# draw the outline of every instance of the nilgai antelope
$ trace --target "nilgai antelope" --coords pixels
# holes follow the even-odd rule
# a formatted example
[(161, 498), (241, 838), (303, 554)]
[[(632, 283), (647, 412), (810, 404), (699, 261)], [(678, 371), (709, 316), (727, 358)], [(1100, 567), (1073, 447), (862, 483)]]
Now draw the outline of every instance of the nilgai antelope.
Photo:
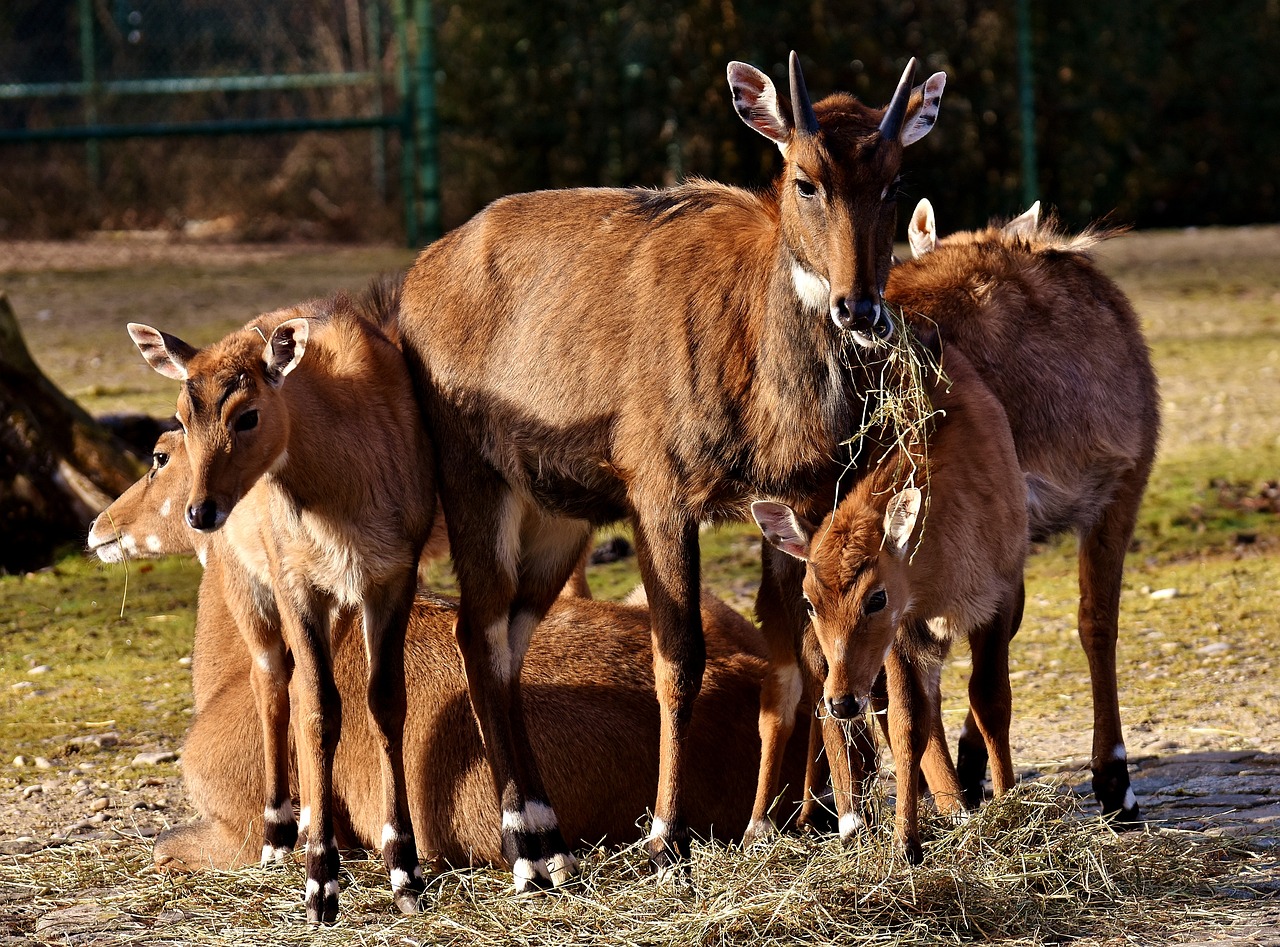
[[(262, 770), (251, 762), (262, 740), (250, 697), (251, 656), (240, 637), (223, 588), (215, 534), (196, 533), (160, 512), (167, 499), (175, 510), (189, 497), (191, 476), (180, 431), (158, 440), (152, 470), (96, 520), (89, 547), (106, 562), (119, 562), (122, 546), (140, 557), (197, 552), (208, 565), (201, 588), (192, 664), (195, 713), (181, 756), (186, 789), (201, 820), (165, 831), (157, 840), (153, 860), (163, 870), (228, 869), (253, 862), (262, 813), (255, 803), (263, 788)], [(641, 606), (575, 600), (555, 605), (546, 620), (551, 631), (532, 644), (524, 677), (528, 694), (530, 737), (560, 806), (566, 836), (583, 844), (632, 841), (649, 802), (658, 760), (658, 730), (647, 613)], [(424, 862), (501, 862), (497, 807), (452, 631), (456, 605), (420, 595), (414, 603), (406, 635), (406, 780), (419, 853)], [(708, 648), (707, 681), (692, 723), (693, 751), (709, 764), (691, 773), (692, 829), (708, 837), (731, 838), (747, 823), (758, 764), (757, 741), (748, 711), (755, 706), (765, 666), (763, 641), (754, 627), (722, 602), (704, 593), (701, 606)], [(334, 761), (335, 831), (340, 847), (379, 845), (381, 832), (376, 742), (364, 714), (345, 714)], [(368, 664), (353, 614), (343, 611), (334, 625), (334, 681), (344, 700), (362, 700)], [(792, 739), (783, 773), (792, 793), (787, 811), (798, 801), (804, 773), (803, 745)]]
[[(928, 382), (932, 411), (926, 435), (891, 446), (871, 469), (817, 526), (784, 504), (758, 500), (751, 509), (767, 540), (780, 550), (807, 563), (804, 585), (813, 627), (828, 665), (823, 701), (831, 717), (844, 721), (863, 715), (882, 667), (888, 686), (888, 729), (897, 781), (896, 838), (913, 864), (922, 858), (918, 819), (920, 770), (927, 748), (942, 752), (929, 774), (929, 786), (942, 804), (959, 800), (961, 789), (944, 748), (938, 681), (951, 642), (967, 636), (973, 655), (969, 701), (994, 762), (994, 786), (997, 796), (1012, 787), (1014, 777), (1009, 745), (1010, 705), (1008, 662), (1009, 618), (1020, 608), (1027, 541), (1026, 487), (1003, 409), (960, 352), (951, 349), (942, 360), (946, 377)], [(843, 829), (849, 812), (841, 811)]]
[[(309, 923), (334, 922), (338, 908), (338, 850), (334, 841), (331, 767), (342, 714), (331, 666), (331, 626), (338, 611), (359, 609), (365, 647), (370, 657), (366, 701), (378, 748), (381, 789), (377, 796), (385, 819), (380, 846), (390, 875), (394, 904), (405, 913), (416, 912), (424, 885), (406, 802), (402, 741), (405, 712), (403, 640), (416, 585), (417, 565), (436, 510), (431, 452), (403, 358), (396, 346), (341, 293), (334, 297), (266, 314), (203, 350), (145, 325), (129, 324), (130, 335), (154, 370), (183, 383), (177, 406), (193, 476), (184, 517), (196, 531), (225, 533), (229, 553), (224, 564), (238, 623), (260, 622), (255, 660), (275, 666), (288, 646), (294, 664), (291, 700), (309, 815), (305, 899)], [(279, 626), (260, 620), (274, 607)]]
[[(1137, 317), (1124, 293), (1092, 261), (1088, 250), (1117, 231), (1088, 230), (1074, 237), (1063, 234), (1052, 221), (1040, 222), (1038, 204), (1008, 224), (936, 239), (933, 208), (923, 201), (913, 216), (914, 242), (928, 253), (891, 270), (885, 298), (909, 323), (936, 329), (945, 349), (963, 352), (1004, 408), (1028, 487), (1028, 521), (1033, 542), (1071, 530), (1079, 539), (1079, 634), (1090, 668), (1094, 714), (1092, 757), (1093, 789), (1104, 811), (1122, 821), (1137, 821), (1140, 812), (1129, 781), (1117, 690), (1116, 651), (1123, 565), (1155, 453), (1160, 426), (1157, 381)], [(961, 736), (957, 765), (970, 801), (979, 800), (987, 755), (971, 726)]]
[[(699, 180), (666, 190), (588, 189), (538, 192), (505, 197), (422, 251), (406, 279), (399, 330), (437, 449), (437, 477), (461, 593), (457, 635), (502, 810), (503, 850), (519, 890), (564, 882), (575, 869), (527, 738), (520, 698), (520, 669), (530, 637), (569, 573), (594, 525), (630, 517), (651, 612), (662, 751), (649, 854), (658, 868), (687, 855), (688, 728), (703, 675), (704, 647), (700, 625), (698, 524), (746, 516), (748, 500), (765, 494), (802, 503), (832, 492), (863, 403), (851, 349), (890, 335), (894, 326), (879, 301), (890, 263), (901, 150), (928, 133), (936, 119), (945, 78), (940, 72), (913, 91), (913, 59), (887, 109), (873, 109), (842, 93), (811, 105), (795, 53), (791, 54), (789, 98), (753, 66), (730, 62), (727, 75), (739, 116), (782, 150), (784, 168), (774, 188), (761, 194)], [(760, 607), (774, 668), (762, 694), (760, 724), (766, 760), (790, 732), (802, 687), (796, 646), (804, 618), (797, 570), (768, 555), (782, 575), (767, 574)], [(769, 790), (758, 796), (754, 819), (764, 820)], [(762, 772), (761, 786), (776, 785), (776, 774)]]

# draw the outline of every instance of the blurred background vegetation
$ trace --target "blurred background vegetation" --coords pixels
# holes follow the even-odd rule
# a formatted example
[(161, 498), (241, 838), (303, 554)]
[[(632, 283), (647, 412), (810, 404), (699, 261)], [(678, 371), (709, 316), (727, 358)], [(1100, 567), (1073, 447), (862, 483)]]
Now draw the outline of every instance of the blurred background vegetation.
[[(765, 186), (779, 165), (775, 151), (736, 120), (724, 77), (727, 60), (747, 60), (781, 80), (788, 49), (799, 50), (813, 95), (847, 89), (873, 105), (884, 104), (908, 55), (949, 76), (939, 127), (908, 160), (907, 197), (932, 196), (945, 205), (948, 230), (1023, 209), (1017, 24), (1020, 3), (1028, 18), (1040, 195), (1074, 226), (1107, 214), (1144, 228), (1280, 220), (1280, 0), (1208, 4), (1186, 0), (1078, 0), (1072, 3), (875, 0), (782, 4), (757, 0), (433, 2), (442, 224), (455, 227), (492, 199), (508, 192), (573, 185), (665, 185), (695, 174), (751, 186)], [(194, 221), (222, 220), (235, 238), (403, 239), (397, 135), (387, 135), (385, 152), (370, 146), (374, 132), (354, 131), (271, 136), (102, 141), (96, 182), (83, 143), (0, 144), (0, 237), (57, 237), (103, 229), (182, 229)], [(376, 85), (156, 96), (100, 95), (97, 120), (105, 123), (341, 115), (399, 110), (396, 0), (7, 0), (0, 8), (0, 84), (79, 80), (82, 74), (80, 9), (92, 9), (96, 79), (373, 70), (382, 80)], [(0, 98), (0, 131), (85, 123), (84, 100), (67, 97)]]

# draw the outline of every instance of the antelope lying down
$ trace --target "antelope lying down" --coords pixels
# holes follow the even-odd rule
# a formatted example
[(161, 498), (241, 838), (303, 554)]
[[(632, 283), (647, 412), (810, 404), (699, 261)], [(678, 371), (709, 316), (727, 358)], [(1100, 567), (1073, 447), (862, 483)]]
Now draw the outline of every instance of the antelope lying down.
[[(1103, 810), (1126, 822), (1140, 815), (1129, 781), (1117, 690), (1116, 657), (1120, 595), (1124, 560), (1153, 461), (1159, 430), (1159, 405), (1156, 379), (1137, 317), (1125, 295), (1090, 259), (1089, 249), (1115, 232), (1090, 230), (1072, 237), (1039, 218), (1039, 204), (1006, 225), (937, 239), (932, 206), (923, 200), (912, 216), (912, 246), (920, 257), (892, 269), (885, 295), (906, 320), (922, 329), (936, 329), (946, 351), (962, 351), (1004, 408), (1028, 488), (1028, 521), (1033, 542), (1070, 530), (1079, 538), (1079, 635), (1089, 662), (1094, 709), (1093, 788)], [(980, 800), (986, 753), (970, 726), (961, 736), (958, 767), (970, 801)]]
[[(889, 268), (903, 149), (928, 133), (935, 122), (945, 79), (940, 72), (913, 91), (913, 59), (887, 109), (873, 109), (842, 93), (811, 104), (795, 53), (791, 54), (789, 97), (757, 69), (735, 61), (727, 69), (735, 108), (746, 123), (780, 148), (784, 167), (774, 189), (760, 194), (700, 181), (665, 190), (579, 189), (514, 195), (495, 202), (466, 224), (423, 250), (407, 277), (400, 326), (404, 348), (437, 450), (437, 477), (461, 593), (457, 633), (503, 816), (504, 853), (519, 889), (564, 882), (574, 870), (522, 722), (520, 683), (524, 651), (596, 525), (629, 517), (651, 611), (662, 734), (661, 765), (649, 852), (656, 866), (668, 865), (688, 852), (689, 728), (703, 676), (704, 648), (699, 609), (699, 523), (745, 517), (750, 499), (768, 495), (806, 505), (832, 494), (862, 409), (862, 380), (846, 347), (872, 344), (894, 330), (880, 299)], [(766, 823), (777, 752), (790, 733), (803, 687), (797, 652), (804, 621), (798, 569), (769, 552), (758, 606), (773, 666), (761, 697), (760, 729), (765, 748), (752, 827)]]
[[(186, 502), (191, 473), (180, 431), (160, 437), (151, 472), (96, 519), (89, 545), (106, 562), (119, 561), (123, 549), (142, 556), (198, 552), (208, 564), (201, 588), (192, 665), (195, 714), (182, 754), (184, 781), (201, 820), (166, 831), (157, 839), (154, 860), (163, 869), (233, 868), (253, 862), (262, 813), (254, 802), (262, 790), (262, 769), (249, 764), (262, 739), (249, 694), (251, 660), (229, 610), (213, 534), (194, 533), (160, 511)], [(653, 699), (647, 612), (641, 607), (576, 599), (557, 603), (546, 618), (551, 631), (530, 648), (525, 678), (531, 741), (547, 772), (567, 837), (583, 844), (632, 841), (657, 773), (657, 707)], [(498, 810), (452, 633), (456, 605), (420, 595), (413, 604), (406, 637), (406, 781), (420, 858), (430, 864), (501, 863)], [(732, 838), (747, 823), (758, 764), (758, 743), (750, 717), (765, 669), (763, 643), (752, 625), (715, 598), (704, 593), (701, 610), (708, 643), (707, 682), (692, 723), (693, 750), (706, 764), (691, 772), (692, 830), (709, 837)], [(364, 714), (345, 714), (334, 760), (335, 831), (339, 846), (377, 847), (382, 842), (375, 739)], [(354, 615), (345, 611), (334, 624), (333, 678), (344, 701), (363, 699), (367, 665)], [(793, 739), (782, 772), (796, 800), (804, 773), (803, 747)]]
[[(922, 858), (918, 819), (920, 766), (928, 748), (945, 753), (945, 743), (936, 739), (942, 728), (938, 683), (942, 663), (953, 640), (967, 636), (973, 652), (969, 702), (995, 764), (995, 792), (1000, 795), (1013, 785), (1009, 743), (1010, 701), (1007, 648), (1012, 629), (992, 622), (1020, 609), (1022, 574), (1027, 547), (1026, 489), (1003, 410), (963, 356), (951, 350), (943, 362), (946, 379), (931, 382), (932, 430), (920, 441), (893, 446), (816, 527), (784, 504), (758, 500), (752, 510), (767, 540), (782, 551), (807, 562), (804, 587), (813, 626), (828, 665), (823, 699), (830, 716), (844, 721), (862, 715), (882, 667), (888, 683), (888, 728), (897, 781), (896, 836), (913, 864)], [(939, 802), (960, 799), (960, 787), (948, 759), (935, 761), (928, 782)]]
[[(271, 770), (278, 775), (286, 750), (278, 723), (287, 717), (286, 700), (292, 701), (302, 780), (310, 806), (305, 903), (309, 922), (333, 922), (338, 910), (338, 851), (334, 840), (331, 769), (342, 713), (330, 666), (331, 628), (338, 613), (358, 610), (370, 663), (365, 701), (377, 739), (381, 787), (376, 796), (384, 816), (381, 845), (397, 907), (406, 914), (416, 911), (424, 884), (405, 797), (402, 740), (405, 713), (404, 636), (415, 589), (418, 562), (435, 514), (431, 453), (401, 353), (344, 295), (264, 315), (201, 351), (148, 326), (130, 323), (129, 332), (149, 363), (161, 374), (184, 383), (176, 406), (193, 472), (185, 519), (196, 531), (225, 534), (220, 561), (228, 605), (274, 686), (264, 718), (274, 722)], [(294, 661), (292, 694), (287, 697), (280, 688), (286, 644)], [(292, 816), (283, 801), (267, 823)]]

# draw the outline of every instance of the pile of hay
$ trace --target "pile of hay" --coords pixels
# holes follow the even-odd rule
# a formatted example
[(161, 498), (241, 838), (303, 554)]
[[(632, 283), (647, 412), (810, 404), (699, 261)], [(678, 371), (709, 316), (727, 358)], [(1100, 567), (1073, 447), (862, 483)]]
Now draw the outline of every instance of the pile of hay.
[(87, 892), (113, 916), (120, 936), (93, 942), (270, 945), (289, 943), (609, 945), (951, 944), (992, 940), (1020, 944), (1052, 943), (1080, 937), (1170, 940), (1180, 928), (1230, 920), (1222, 901), (1209, 903), (1211, 879), (1238, 868), (1245, 851), (1203, 834), (1169, 831), (1115, 832), (1099, 818), (1083, 814), (1075, 797), (1045, 783), (1026, 783), (961, 825), (926, 820), (926, 864), (912, 869), (893, 851), (891, 827), (884, 823), (847, 850), (835, 839), (786, 836), (746, 851), (716, 843), (696, 844), (688, 879), (660, 881), (649, 875), (641, 847), (587, 852), (580, 879), (557, 892), (517, 898), (510, 894), (509, 874), (491, 870), (458, 870), (435, 877), (430, 884), (431, 909), (417, 918), (394, 915), (379, 860), (346, 860), (341, 918), (334, 928), (309, 932), (303, 918), (301, 865), (184, 877), (156, 877), (149, 869), (149, 848), (139, 841), (106, 855), (79, 848), (12, 859), (3, 872), (4, 901), (22, 893), (40, 916)]

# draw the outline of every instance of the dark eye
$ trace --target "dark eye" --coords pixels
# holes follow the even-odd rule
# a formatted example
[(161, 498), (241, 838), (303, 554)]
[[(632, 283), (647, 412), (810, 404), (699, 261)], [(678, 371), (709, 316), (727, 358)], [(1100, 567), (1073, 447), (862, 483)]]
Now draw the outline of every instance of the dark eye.
[(155, 452), (153, 455), (153, 467), (157, 470), (166, 466), (170, 458), (169, 454), (161, 452)]
[(258, 411), (255, 409), (243, 413), (235, 420), (234, 429), (238, 432), (242, 432), (250, 430), (256, 427), (258, 423)]
[(812, 602), (807, 594), (802, 593), (806, 608), (810, 616), (813, 616), (815, 611), (814, 606)]
[(796, 188), (802, 198), (811, 198), (815, 196), (817, 192), (817, 187), (811, 182), (806, 179), (798, 178), (794, 180)]
[(890, 184), (884, 190), (882, 196), (882, 200), (887, 203), (895, 202), (900, 195), (902, 179), (901, 176), (896, 176)]
[(877, 589), (868, 596), (864, 604), (864, 613), (869, 615), (884, 609), (887, 603), (887, 597), (886, 592), (882, 589)]

